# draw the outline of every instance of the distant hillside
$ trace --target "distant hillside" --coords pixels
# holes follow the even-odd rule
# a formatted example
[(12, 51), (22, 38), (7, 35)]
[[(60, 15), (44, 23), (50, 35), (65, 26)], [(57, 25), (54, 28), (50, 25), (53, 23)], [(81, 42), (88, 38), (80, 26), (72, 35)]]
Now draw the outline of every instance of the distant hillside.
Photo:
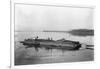
[(76, 36), (94, 36), (94, 30), (90, 29), (75, 29), (67, 32), (69, 33)]

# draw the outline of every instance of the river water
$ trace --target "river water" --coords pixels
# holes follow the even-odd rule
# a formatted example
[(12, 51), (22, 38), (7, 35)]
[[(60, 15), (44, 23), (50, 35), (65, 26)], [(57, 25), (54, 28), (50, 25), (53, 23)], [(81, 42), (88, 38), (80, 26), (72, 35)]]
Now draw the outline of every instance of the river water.
[(35, 64), (50, 63), (69, 62), (84, 61), (89, 61), (93, 60), (94, 51), (92, 50), (86, 49), (75, 51), (65, 51), (53, 49), (54, 50), (47, 50), (43, 48), (38, 50), (37, 52), (34, 48), (31, 48), (25, 49), (25, 45), (24, 47), (20, 42), (19, 44), (19, 41), (23, 41), (25, 39), (29, 38), (33, 38), (37, 36), (40, 38), (47, 39), (49, 37), (53, 39), (54, 40), (58, 40), (63, 38), (67, 40), (78, 41), (81, 43), (86, 44), (93, 45), (93, 36), (82, 37), (78, 36), (74, 36), (68, 33), (51, 32), (50, 32), (15, 32), (15, 65), (22, 65)]
[(80, 36), (74, 36), (68, 33), (64, 33), (54, 32), (15, 32), (15, 41), (20, 41), (25, 39), (26, 37), (26, 39), (29, 38), (33, 38), (37, 36), (40, 38), (47, 39), (49, 37), (53, 39), (54, 40), (58, 40), (63, 38), (67, 40), (78, 41), (85, 44), (93, 45), (93, 36), (88, 36), (84, 37)]

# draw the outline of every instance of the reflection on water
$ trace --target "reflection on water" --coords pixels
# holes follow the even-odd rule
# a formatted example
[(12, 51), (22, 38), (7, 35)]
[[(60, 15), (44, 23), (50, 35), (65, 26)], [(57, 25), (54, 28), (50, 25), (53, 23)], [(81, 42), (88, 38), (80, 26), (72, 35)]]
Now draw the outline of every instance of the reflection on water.
[(38, 36), (41, 38), (43, 38), (48, 39), (46, 38), (51, 37), (55, 40), (57, 40), (63, 38), (70, 40), (74, 40), (82, 42), (80, 43), (91, 44), (89, 45), (93, 44), (93, 40), (92, 42), (93, 37), (92, 36), (90, 37), (81, 37), (71, 36), (70, 34), (64, 33), (53, 33), (55, 32), (51, 33), (35, 32), (15, 32), (15, 65), (20, 65), (35, 64), (50, 63), (64, 62), (68, 62), (83, 61), (89, 61), (93, 60), (93, 50), (86, 49), (82, 50), (72, 51), (61, 50), (55, 49), (49, 49), (49, 50), (44, 48), (40, 48), (37, 50), (34, 48), (27, 48), (26, 50), (25, 46), (18, 42), (19, 41), (26, 39), (24, 38), (29, 38), (33, 37)]

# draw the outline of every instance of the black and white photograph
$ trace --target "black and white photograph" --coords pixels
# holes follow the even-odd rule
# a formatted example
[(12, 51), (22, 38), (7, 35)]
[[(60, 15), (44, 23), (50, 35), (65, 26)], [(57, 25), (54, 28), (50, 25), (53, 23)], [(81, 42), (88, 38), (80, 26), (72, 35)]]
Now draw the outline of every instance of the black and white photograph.
[(58, 5), (36, 4), (18, 3), (15, 3), (14, 6), (14, 64), (15, 66), (24, 65), (31, 65), (40, 64), (59, 63), (65, 63), (74, 62), (93, 61), (94, 59), (94, 37), (93, 18), (93, 8), (91, 7), (70, 6)]

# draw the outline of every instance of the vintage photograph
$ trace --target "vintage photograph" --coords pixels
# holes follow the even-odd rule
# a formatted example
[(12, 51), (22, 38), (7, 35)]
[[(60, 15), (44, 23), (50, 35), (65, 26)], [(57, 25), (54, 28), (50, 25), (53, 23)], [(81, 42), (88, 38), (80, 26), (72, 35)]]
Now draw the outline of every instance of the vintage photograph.
[(93, 8), (89, 7), (68, 6), (58, 5), (54, 5), (36, 4), (26, 4), (16, 3), (14, 6), (14, 64), (15, 66), (22, 65), (33, 65), (38, 64), (57, 63), (62, 63), (73, 62), (92, 61), (94, 60), (94, 44), (93, 40), (94, 38), (93, 19)]

